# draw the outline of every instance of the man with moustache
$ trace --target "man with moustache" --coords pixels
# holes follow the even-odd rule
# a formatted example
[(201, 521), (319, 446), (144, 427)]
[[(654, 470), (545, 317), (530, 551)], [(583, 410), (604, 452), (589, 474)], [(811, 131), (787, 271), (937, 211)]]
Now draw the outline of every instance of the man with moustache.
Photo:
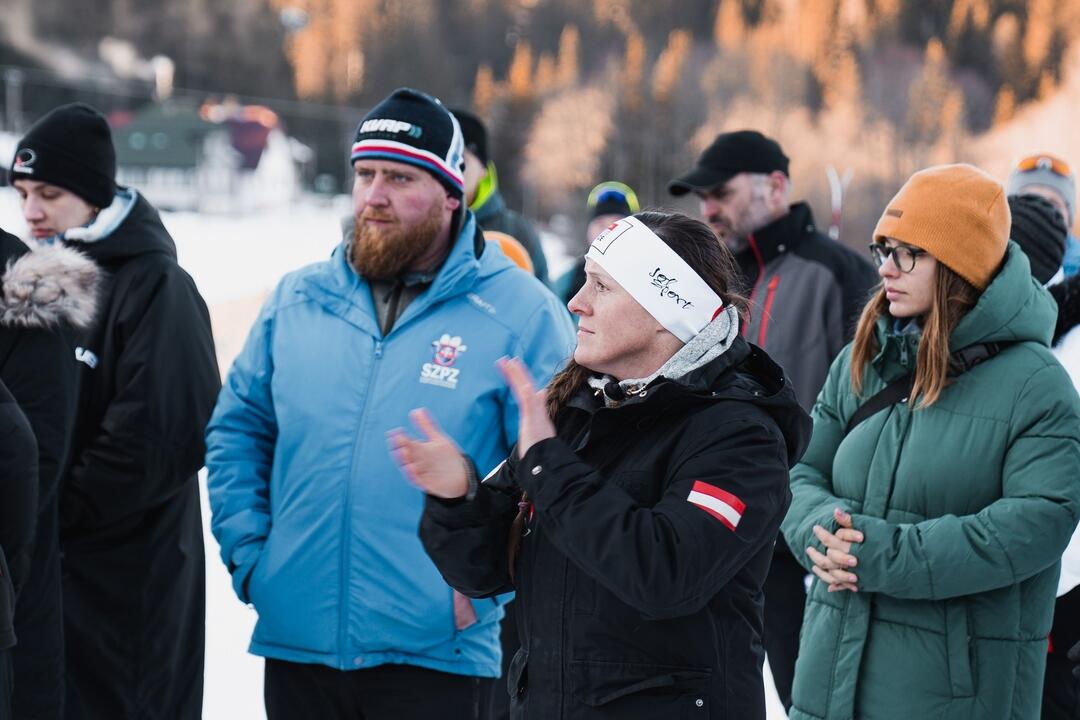
[[(756, 131), (743, 130), (720, 134), (699, 158), (695, 169), (669, 183), (669, 192), (677, 197), (692, 192), (699, 198), (702, 218), (734, 253), (752, 303), (752, 319), (741, 332), (746, 339), (762, 348), (783, 367), (804, 410), (811, 410), (834, 358), (852, 338), (858, 316), (878, 278), (872, 265), (854, 252), (819, 231), (807, 202), (790, 203), (789, 161), (777, 142)], [(804, 571), (780, 539), (765, 584), (765, 645), (776, 688), (785, 707), (790, 709), (792, 681), (805, 600)]]
[(517, 434), (517, 407), (493, 364), (500, 356), (519, 356), (546, 381), (571, 353), (575, 337), (567, 312), (541, 283), (486, 244), (473, 215), (463, 205), (463, 140), (457, 122), (438, 100), (416, 90), (399, 89), (372, 109), (358, 127), (353, 147), (355, 232), (327, 260), (286, 275), (267, 302), (229, 374), (207, 432), (212, 527), (238, 596), (259, 612), (250, 652), (266, 657), (265, 699), (268, 718), (475, 718), (484, 693), (500, 669), (498, 630), (502, 600), (471, 600), (451, 590), (429, 559), (416, 536), (424, 493), (404, 483), (388, 452), (386, 432), (407, 422), (410, 409), (425, 405), (477, 465), (467, 468), (474, 483), (508, 456)]

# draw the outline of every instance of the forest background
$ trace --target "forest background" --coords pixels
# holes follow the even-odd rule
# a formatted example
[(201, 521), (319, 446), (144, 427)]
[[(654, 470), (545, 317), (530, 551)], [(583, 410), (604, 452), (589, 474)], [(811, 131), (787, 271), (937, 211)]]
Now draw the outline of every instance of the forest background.
[(6, 89), (1, 116), (14, 132), (57, 103), (81, 99), (109, 111), (137, 108), (155, 100), (147, 69), (153, 56), (167, 56), (175, 64), (174, 95), (201, 101), (230, 94), (274, 108), (291, 134), (316, 149), (315, 171), (347, 191), (346, 148), (365, 109), (399, 85), (415, 86), (439, 96), (450, 106), (470, 107), (488, 122), (501, 185), (508, 203), (545, 222), (559, 213), (581, 223), (586, 190), (600, 180), (619, 179), (636, 188), (644, 205), (676, 206), (666, 192), (667, 181), (689, 168), (702, 148), (720, 131), (751, 126), (777, 138), (791, 158), (795, 195), (810, 200), (823, 227), (829, 223), (830, 195), (827, 167), (853, 178), (845, 196), (842, 240), (857, 247), (864, 244), (884, 204), (911, 172), (932, 163), (972, 161), (1003, 179), (1010, 163), (1029, 151), (1052, 151), (1080, 161), (1080, 134), (1072, 130), (1080, 99), (1080, 0), (667, 0), (78, 0), (6, 0), (0, 27), (0, 62)]

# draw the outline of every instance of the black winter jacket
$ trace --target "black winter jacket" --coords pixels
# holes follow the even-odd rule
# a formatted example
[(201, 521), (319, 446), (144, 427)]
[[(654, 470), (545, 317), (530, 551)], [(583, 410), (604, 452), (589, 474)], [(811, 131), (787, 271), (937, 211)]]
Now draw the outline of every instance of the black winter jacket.
[(42, 720), (60, 720), (63, 715), (63, 649), (57, 492), (71, 431), (77, 394), (74, 332), (85, 328), (93, 318), (99, 273), (96, 265), (82, 254), (58, 244), (34, 246), (34, 251), (15, 236), (0, 231), (0, 376), (27, 417), (38, 445), (38, 506), (28, 572), (18, 599), (14, 628), (20, 641), (14, 652), (14, 715)]
[(17, 594), (25, 578), (25, 564), (21, 559), (26, 558), (32, 542), (37, 496), (37, 446), (28, 421), (3, 382), (0, 380), (0, 651), (14, 646), (16, 639), (13, 622)]
[(473, 210), (481, 229), (506, 233), (521, 243), (528, 253), (534, 267), (534, 275), (545, 284), (549, 283), (547, 261), (542, 246), (540, 237), (533, 225), (524, 217), (508, 208), (500, 192), (496, 190), (479, 208)]
[(1053, 337), (1052, 344), (1055, 344), (1080, 322), (1080, 273), (1064, 281), (1051, 286), (1048, 289), (1058, 306), (1058, 314)]
[(197, 472), (204, 462), (203, 434), (220, 386), (208, 311), (191, 277), (177, 265), (175, 246), (155, 210), (141, 197), (123, 190), (81, 241), (64, 240), (93, 258), (106, 274), (95, 323), (80, 339), (77, 357), (81, 362), (81, 388), (70, 457), (61, 490), (60, 506), (68, 677), (67, 718), (197, 718), (201, 715), (205, 602), (204, 554)]
[(507, 676), (513, 718), (573, 720), (696, 717), (753, 719), (765, 717), (762, 677), (762, 589), (780, 523), (789, 505), (788, 472), (809, 441), (810, 422), (778, 368), (764, 352), (738, 340), (728, 352), (688, 377), (685, 385), (661, 379), (616, 408), (605, 408), (590, 390), (580, 393), (556, 418), (558, 437), (535, 444), (520, 461), (511, 457), (471, 501), (427, 498), (420, 532), (426, 548), (450, 585), (475, 598), (515, 588), (509, 577), (507, 539), (523, 489), (532, 501), (516, 565), (518, 628), (523, 642)]

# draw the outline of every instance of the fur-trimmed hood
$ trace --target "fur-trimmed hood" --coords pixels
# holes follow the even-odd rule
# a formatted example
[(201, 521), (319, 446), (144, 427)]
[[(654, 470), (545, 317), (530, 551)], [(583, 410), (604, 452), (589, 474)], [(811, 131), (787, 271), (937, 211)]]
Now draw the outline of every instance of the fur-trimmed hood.
[(80, 329), (87, 327), (94, 318), (101, 272), (97, 265), (83, 254), (59, 243), (48, 245), (32, 245), (29, 250), (8, 261), (0, 278), (0, 326), (19, 327), (51, 327), (64, 323)]

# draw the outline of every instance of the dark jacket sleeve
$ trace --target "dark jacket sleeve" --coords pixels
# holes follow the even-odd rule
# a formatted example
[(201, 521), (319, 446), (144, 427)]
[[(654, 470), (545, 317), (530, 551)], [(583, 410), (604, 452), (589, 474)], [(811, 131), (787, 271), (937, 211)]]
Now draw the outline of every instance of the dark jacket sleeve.
[(540, 237), (531, 222), (519, 214), (513, 213), (511, 217), (515, 232), (509, 233), (522, 243), (529, 255), (534, 267), (534, 275), (545, 284), (549, 284), (548, 267), (546, 257), (543, 250)]
[(1053, 345), (1057, 342), (1080, 322), (1080, 273), (1069, 279), (1048, 288), (1058, 307), (1058, 313), (1053, 338)]
[[(661, 500), (653, 507), (641, 507), (622, 489), (609, 482), (559, 438), (545, 440), (531, 447), (522, 461), (517, 482), (529, 493), (546, 536), (578, 567), (626, 603), (653, 618), (685, 616), (702, 609), (763, 547), (772, 546), (790, 499), (786, 445), (777, 428), (746, 419), (710, 425), (708, 432), (687, 432), (697, 446), (679, 455)], [(702, 493), (726, 498), (723, 511), (704, 509)], [(720, 517), (741, 505), (741, 518)]]
[(513, 589), (508, 562), (508, 544), (511, 526), (518, 509), (517, 503), (520, 492), (514, 487), (514, 465), (508, 460), (499, 467), (492, 480), (481, 484), (472, 500), (447, 500), (426, 496), (420, 527), (420, 537), (427, 552), (448, 584), (467, 596), (478, 598), (493, 596)]
[(839, 447), (846, 435), (846, 424), (858, 403), (854, 396), (844, 405), (842, 400), (850, 386), (849, 375), (851, 346), (847, 346), (834, 361), (821, 391), (811, 411), (813, 430), (811, 439), (806, 451), (791, 472), (792, 503), (782, 523), (782, 533), (795, 559), (809, 572), (814, 565), (806, 553), (807, 547), (820, 547), (813, 532), (814, 525), (819, 525), (834, 533), (838, 528), (833, 512), (838, 508), (849, 512), (853, 510), (850, 503), (834, 494), (832, 479), (832, 468)]
[(145, 291), (133, 287), (118, 316), (122, 344), (115, 363), (115, 393), (92, 440), (80, 452), (67, 475), (61, 507), (61, 526), (91, 528), (110, 524), (116, 520), (161, 504), (173, 495), (202, 467), (205, 448), (203, 434), (220, 386), (208, 311), (191, 278), (176, 266), (168, 266), (148, 280)]
[(36, 522), (38, 469), (37, 464), (37, 445), (28, 421), (2, 382), (0, 382), (0, 547), (7, 559), (15, 589), (17, 593), (28, 571), (29, 553)]
[(14, 344), (3, 365), (2, 374), (5, 383), (29, 422), (38, 445), (39, 501), (43, 509), (56, 492), (66, 456), (76, 405), (77, 389), (76, 385), (77, 369), (71, 332), (66, 326), (51, 328), (30, 328), (17, 330)]

